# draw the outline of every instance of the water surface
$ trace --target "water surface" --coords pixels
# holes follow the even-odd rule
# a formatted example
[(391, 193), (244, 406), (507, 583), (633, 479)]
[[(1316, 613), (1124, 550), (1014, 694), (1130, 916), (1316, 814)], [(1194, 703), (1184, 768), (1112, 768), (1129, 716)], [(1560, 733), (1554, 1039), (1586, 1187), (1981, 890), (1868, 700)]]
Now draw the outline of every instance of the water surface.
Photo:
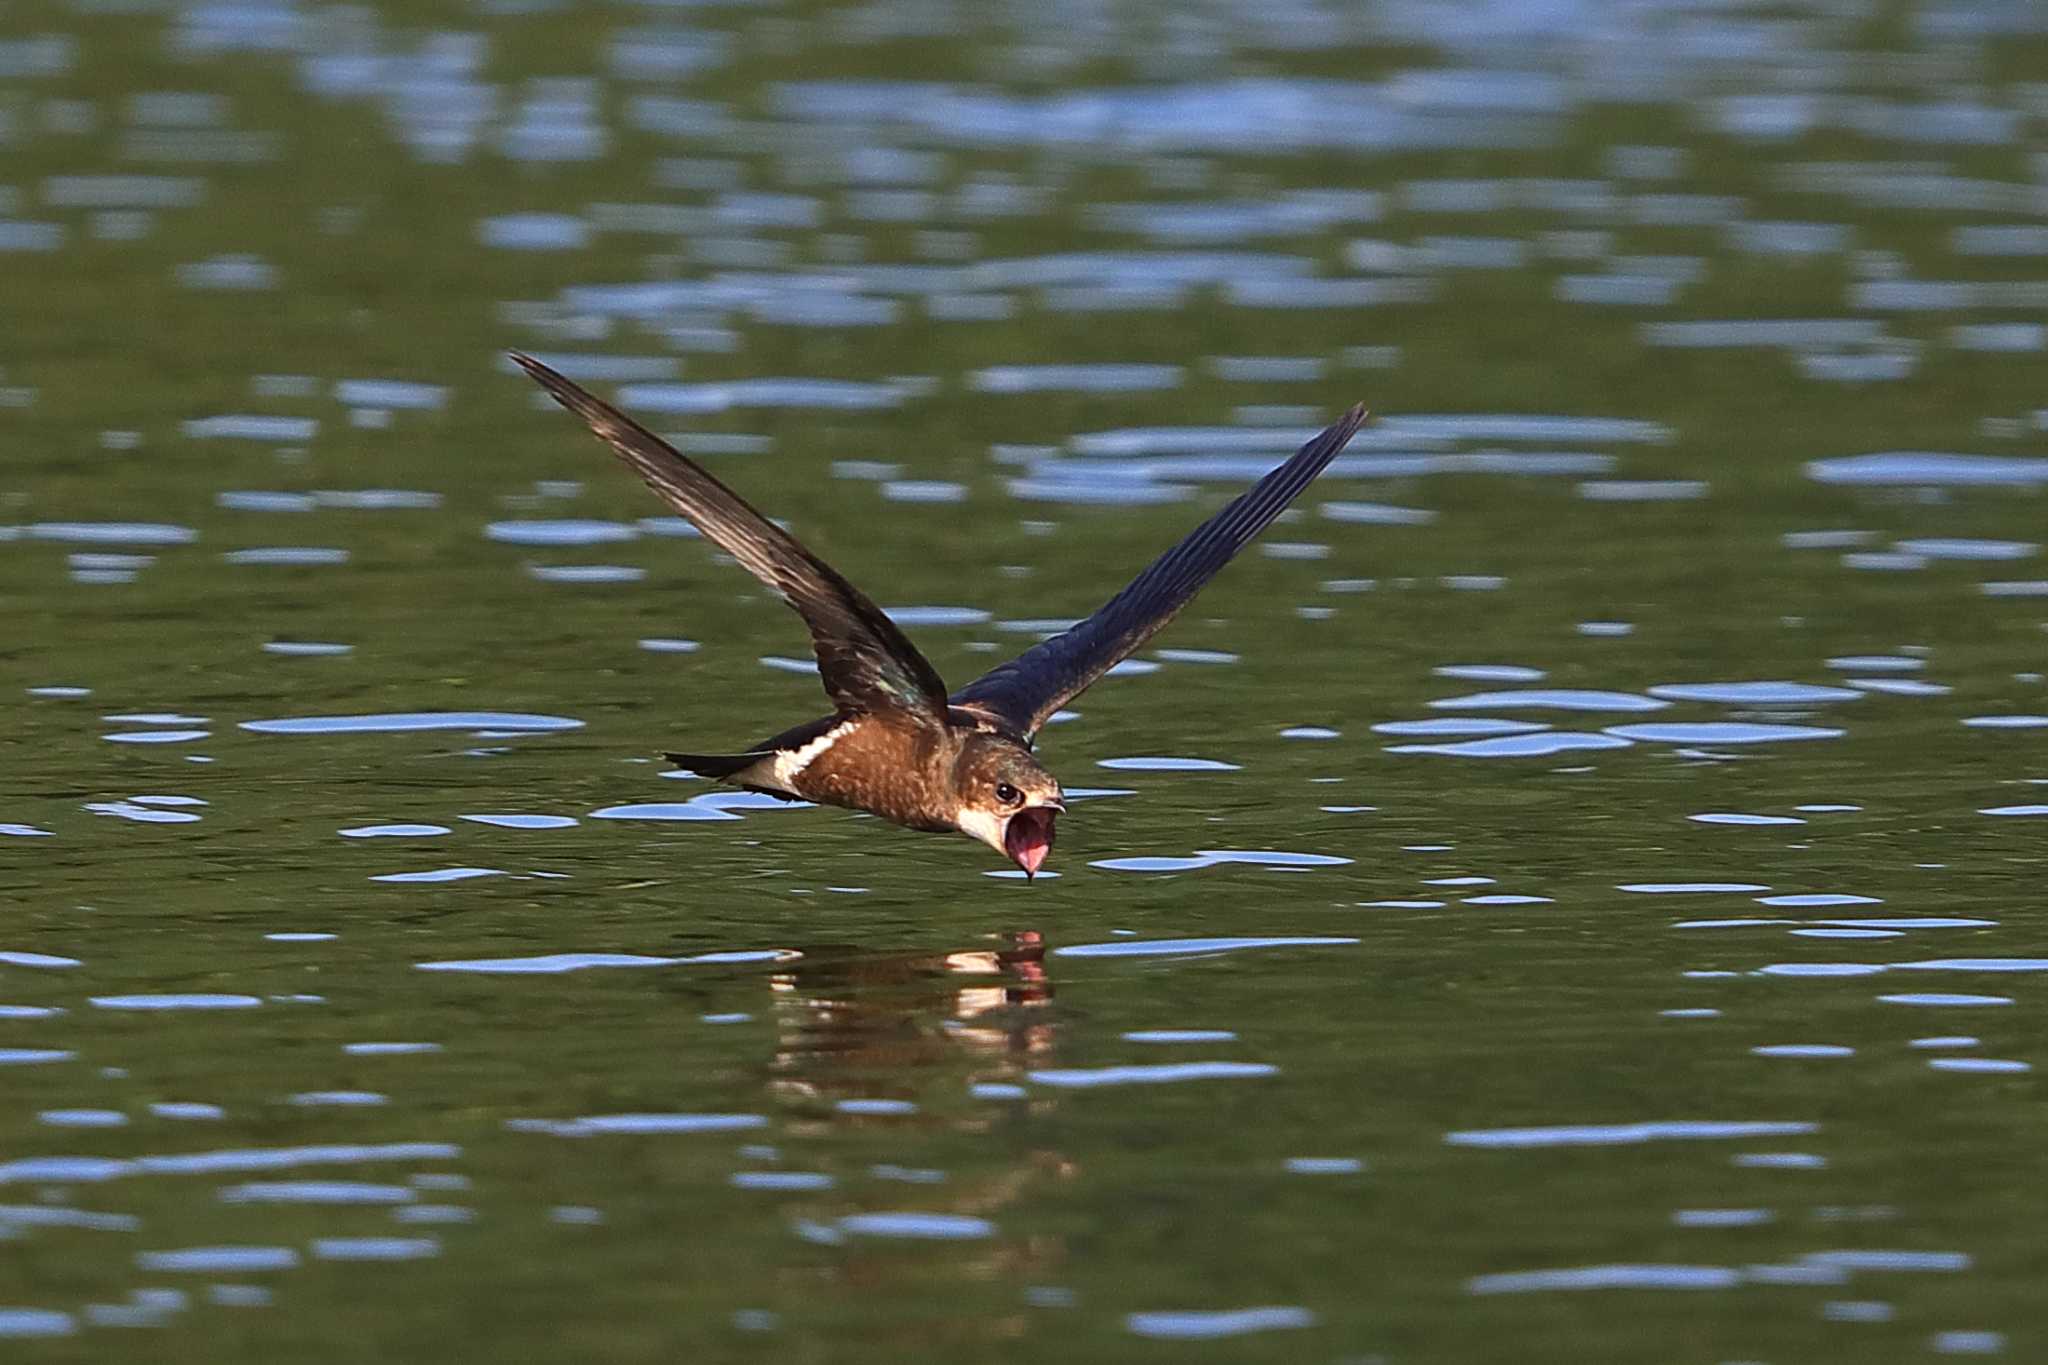
[[(949, 6), (163, 5), (32, 1), (0, 20), (0, 567), (0, 900), (0, 1335), (49, 1360), (664, 1359), (1852, 1361), (2048, 1353), (2040, 1290), (2042, 865), (2048, 734), (2040, 26), (2021, 5), (1225, 5), (1193, 10)], [(823, 705), (801, 627), (507, 368), (506, 349), (525, 349), (635, 409), (867, 588), (956, 682), (1088, 613), (1150, 556), (1358, 399), (1382, 418), (1160, 641), (1055, 718), (1040, 751), (1077, 796), (1047, 878), (1026, 885), (972, 843), (709, 789), (658, 751), (749, 742)]]

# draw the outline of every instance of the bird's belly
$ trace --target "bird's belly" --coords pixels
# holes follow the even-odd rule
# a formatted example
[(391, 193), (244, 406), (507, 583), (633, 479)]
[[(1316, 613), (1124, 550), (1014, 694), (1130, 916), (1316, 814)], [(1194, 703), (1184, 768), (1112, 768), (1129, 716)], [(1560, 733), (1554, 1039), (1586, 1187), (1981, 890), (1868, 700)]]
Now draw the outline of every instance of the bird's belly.
[(798, 793), (813, 801), (868, 811), (894, 823), (921, 830), (942, 831), (953, 829), (950, 812), (941, 812), (916, 783), (905, 776), (848, 773), (814, 768), (797, 779)]
[(943, 775), (929, 771), (925, 756), (893, 735), (866, 733), (862, 726), (822, 750), (796, 773), (791, 784), (805, 799), (868, 811), (897, 824), (926, 831), (950, 831), (954, 826)]

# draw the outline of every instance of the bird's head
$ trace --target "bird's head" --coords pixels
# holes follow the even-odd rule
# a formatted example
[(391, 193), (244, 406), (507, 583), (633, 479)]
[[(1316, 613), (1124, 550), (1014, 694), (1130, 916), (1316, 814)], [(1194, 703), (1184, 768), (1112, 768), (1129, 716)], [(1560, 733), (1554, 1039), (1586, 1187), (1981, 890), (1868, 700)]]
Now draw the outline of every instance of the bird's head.
[(1055, 817), (1066, 809), (1060, 785), (1020, 743), (996, 735), (974, 734), (965, 741), (953, 772), (956, 828), (984, 842), (1019, 866), (1030, 877), (1036, 874), (1053, 846)]

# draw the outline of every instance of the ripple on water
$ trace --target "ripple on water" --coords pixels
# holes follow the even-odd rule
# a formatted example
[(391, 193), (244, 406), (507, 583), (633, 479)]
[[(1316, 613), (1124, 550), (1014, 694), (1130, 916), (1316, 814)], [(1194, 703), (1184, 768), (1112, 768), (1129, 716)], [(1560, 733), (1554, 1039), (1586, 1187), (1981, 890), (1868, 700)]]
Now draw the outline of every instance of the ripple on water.
[(1897, 916), (1850, 919), (1827, 919), (1812, 922), (1842, 927), (1908, 930), (1915, 929), (1996, 927), (1999, 921), (1969, 917), (1927, 916)]
[(1824, 1266), (1850, 1272), (1890, 1272), (1957, 1273), (1973, 1268), (1973, 1257), (1963, 1252), (1876, 1248), (1872, 1249), (1834, 1250), (1806, 1253), (1799, 1257), (1801, 1263)]
[(171, 993), (167, 994), (134, 994), (91, 997), (91, 1003), (98, 1008), (116, 1010), (212, 1010), (253, 1008), (261, 1005), (261, 998), (252, 995), (192, 993)]
[(1547, 675), (1544, 670), (1526, 666), (1473, 664), (1440, 665), (1432, 669), (1433, 675), (1468, 681), (1509, 682), (1538, 682)]
[(2040, 546), (2030, 542), (1975, 538), (1942, 537), (1901, 540), (1893, 546), (1898, 551), (1934, 559), (2012, 561), (2028, 558), (2038, 553)]
[(1755, 974), (1762, 976), (1796, 978), (1841, 978), (1881, 974), (1889, 969), (1885, 964), (1840, 962), (1803, 962), (1799, 963), (1776, 963), (1757, 968)]
[(1632, 741), (1615, 735), (1555, 731), (1540, 733), (1513, 734), (1446, 744), (1409, 744), (1388, 746), (1389, 753), (1485, 758), (1542, 757), (1566, 752), (1616, 749), (1630, 746)]
[(1671, 700), (1717, 702), (1738, 705), (1790, 705), (1859, 700), (1864, 694), (1854, 689), (1783, 681), (1747, 681), (1743, 682), (1656, 685), (1646, 689), (1650, 695)]
[(1204, 771), (1239, 771), (1240, 765), (1210, 759), (1157, 756), (1135, 756), (1098, 760), (1097, 767), (1116, 770), (1190, 772)]
[(1797, 817), (1731, 812), (1710, 812), (1690, 815), (1686, 817), (1689, 821), (1706, 824), (1748, 826), (1784, 826), (1805, 825), (1807, 821)]
[(217, 1197), (225, 1203), (278, 1203), (356, 1205), (395, 1205), (413, 1202), (418, 1194), (411, 1186), (353, 1181), (278, 1181), (274, 1182), (253, 1182), (223, 1187)]
[(1435, 700), (1428, 704), (1437, 709), (1491, 709), (1532, 708), (1598, 712), (1639, 712), (1660, 710), (1669, 706), (1669, 702), (1639, 694), (1597, 690), (1531, 688), (1527, 689), (1470, 694)]
[(1136, 939), (1069, 945), (1053, 949), (1054, 956), (1086, 957), (1209, 956), (1230, 952), (1272, 948), (1337, 946), (1355, 946), (1361, 941), (1354, 937), (1318, 937), (1283, 936), (1279, 937), (1237, 937), (1140, 940)]
[(1138, 1064), (1091, 1068), (1058, 1068), (1027, 1071), (1026, 1078), (1034, 1083), (1059, 1088), (1093, 1088), (1128, 1085), (1167, 1084), (1201, 1080), (1250, 1078), (1277, 1075), (1280, 1069), (1272, 1064), (1231, 1061), (1197, 1061), (1180, 1063)]
[(1165, 872), (1195, 870), (1218, 865), (1233, 864), (1301, 868), (1349, 865), (1353, 859), (1331, 855), (1274, 851), (1244, 850), (1200, 850), (1190, 857), (1156, 856), (1137, 856), (1091, 861), (1090, 866), (1112, 870)]
[[(898, 406), (909, 396), (909, 386), (901, 384), (787, 377), (760, 377), (720, 383), (647, 383), (622, 385), (616, 399), (622, 408), (653, 413), (704, 414), (724, 412), (736, 408), (809, 408), (851, 411), (888, 409)], [(564, 298), (579, 297), (591, 291), (574, 289), (564, 291)]]
[(2009, 1338), (2002, 1332), (1987, 1330), (1964, 1329), (1935, 1332), (1927, 1340), (1928, 1349), (1938, 1354), (1967, 1355), (1995, 1355), (2005, 1353)]
[(1467, 1293), (1478, 1295), (1517, 1293), (1622, 1289), (1707, 1290), (1734, 1288), (1743, 1283), (1743, 1273), (1730, 1267), (1674, 1264), (1612, 1264), (1518, 1272), (1504, 1272), (1474, 1277), (1466, 1282)]
[(615, 521), (574, 519), (518, 520), (494, 522), (485, 527), (485, 537), (502, 543), (533, 546), (579, 546), (625, 542), (637, 539), (641, 530), (636, 526)]
[(504, 1126), (511, 1131), (570, 1138), (612, 1135), (664, 1135), (730, 1132), (765, 1127), (769, 1121), (765, 1115), (745, 1113), (622, 1113), (579, 1117), (565, 1120), (537, 1119), (507, 1119)]
[(291, 1248), (275, 1246), (221, 1245), (138, 1252), (135, 1257), (137, 1267), (145, 1271), (221, 1274), (233, 1274), (291, 1269), (299, 1264), (299, 1254)]
[(1826, 666), (1837, 671), (1860, 672), (1916, 672), (1924, 669), (1927, 663), (1924, 659), (1907, 655), (1852, 655), (1832, 657), (1826, 660)]
[(1605, 733), (1630, 740), (1690, 744), (1748, 744), (1838, 738), (1847, 733), (1840, 729), (1802, 725), (1731, 722), (1696, 722), (1692, 723), (1657, 723), (1608, 727)]
[[(2016, 1003), (2014, 997), (1963, 993), (1928, 992), (1878, 995), (1879, 1002), (1922, 1007), (1946, 1008), (1993, 1007), (2009, 1006)], [(1927, 1045), (1922, 1041), (1914, 1045), (1921, 1046)]]
[(1617, 889), (1627, 892), (1643, 894), (1712, 894), (1760, 892), (1769, 890), (1767, 885), (1739, 882), (1673, 882), (1669, 883), (1636, 883), (1620, 885)]
[(254, 732), (276, 734), (322, 734), (423, 731), (456, 729), (540, 733), (580, 728), (586, 723), (572, 718), (535, 714), (480, 711), (476, 712), (425, 712), (289, 718), (241, 722), (240, 728)]
[(1760, 1226), (1776, 1221), (1776, 1214), (1768, 1208), (1713, 1208), (1709, 1209), (1676, 1209), (1672, 1216), (1672, 1224), (1678, 1227), (1701, 1228)]
[[(590, 818), (609, 820), (638, 820), (680, 822), (733, 821), (743, 819), (725, 804), (702, 796), (685, 802), (631, 803), (600, 808), (589, 813)], [(808, 803), (787, 803), (791, 805), (803, 805)]]
[(501, 813), (486, 814), (465, 814), (457, 817), (463, 821), (504, 828), (533, 830), (556, 829), (575, 827), (581, 823), (573, 817), (538, 814)]
[(1819, 482), (1837, 484), (1938, 486), (1945, 485), (2027, 485), (2048, 482), (2048, 459), (1924, 452), (1885, 452), (1814, 460), (1806, 465), (1807, 476)]
[(138, 825), (198, 825), (200, 817), (189, 810), (165, 810), (138, 800), (87, 800), (85, 808), (94, 814), (109, 814), (120, 821), (132, 821)]
[(970, 1215), (943, 1213), (880, 1211), (843, 1216), (833, 1226), (844, 1236), (920, 1240), (971, 1240), (993, 1236), (998, 1229), (988, 1220)]
[(317, 1259), (334, 1261), (397, 1261), (429, 1258), (440, 1254), (442, 1244), (436, 1237), (412, 1237), (368, 1236), (315, 1238), (310, 1245), (313, 1256)]
[(129, 1122), (128, 1116), (117, 1109), (54, 1109), (40, 1111), (37, 1116), (39, 1122), (49, 1126), (79, 1128), (109, 1128), (126, 1126)]
[(235, 565), (282, 566), (320, 566), (346, 564), (349, 560), (350, 552), (344, 548), (304, 546), (274, 546), (248, 548), (224, 553), (220, 556), (224, 562)]
[(1932, 697), (1950, 695), (1954, 689), (1950, 686), (1916, 679), (1879, 677), (1875, 678), (1853, 678), (1845, 680), (1849, 686), (1863, 692), (1884, 695), (1915, 697)]
[(1818, 1123), (1769, 1121), (1703, 1121), (1681, 1120), (1599, 1125), (1569, 1125), (1453, 1131), (1444, 1135), (1447, 1145), (1511, 1149), (1581, 1146), (1625, 1145), (1674, 1140), (1722, 1140), (1811, 1134), (1819, 1130)]
[(1817, 907), (1878, 904), (1882, 903), (1880, 898), (1841, 893), (1813, 893), (1773, 895), (1757, 897), (1758, 903), (1776, 907)]
[(1240, 1336), (1265, 1331), (1309, 1328), (1317, 1325), (1318, 1317), (1307, 1308), (1295, 1306), (1258, 1306), (1231, 1310), (1163, 1310), (1129, 1313), (1125, 1319), (1126, 1330), (1137, 1336), (1156, 1339), (1201, 1340)]
[(783, 949), (719, 951), (680, 957), (667, 957), (612, 953), (561, 953), (529, 957), (437, 961), (416, 963), (419, 970), (507, 975), (550, 975), (597, 968), (629, 968), (697, 964), (726, 964), (791, 961), (801, 956), (798, 951)]
[(55, 1310), (20, 1307), (0, 1308), (0, 1338), (42, 1338), (73, 1335), (77, 1330), (77, 1321), (71, 1313)]
[[(377, 1161), (415, 1162), (452, 1160), (463, 1154), (460, 1146), (429, 1142), (395, 1142), (380, 1144), (329, 1144), (271, 1148), (229, 1149), (126, 1159), (78, 1156), (35, 1157), (0, 1163), (0, 1183), (99, 1182), (133, 1175), (154, 1174), (211, 1174), (262, 1171), (318, 1164), (358, 1164)], [(178, 1117), (221, 1117), (215, 1106), (187, 1105), (178, 1108), (211, 1111), (205, 1114), (182, 1114)]]
[(728, 1184), (740, 1189), (787, 1191), (795, 1190), (806, 1191), (829, 1189), (836, 1185), (836, 1180), (831, 1175), (820, 1172), (786, 1171), (740, 1171), (729, 1177)]
[(346, 655), (353, 652), (355, 646), (349, 644), (305, 641), (265, 641), (260, 646), (263, 652), (286, 657), (326, 657)]
[(31, 968), (64, 969), (83, 965), (82, 960), (49, 954), (20, 951), (0, 951), (0, 964)]
[(606, 564), (572, 564), (552, 565), (530, 564), (525, 568), (529, 576), (539, 581), (572, 584), (613, 584), (638, 582), (645, 579), (647, 571), (642, 567)]
[(1456, 716), (1410, 721), (1381, 722), (1370, 727), (1374, 733), (1408, 737), (1474, 736), (1526, 734), (1550, 729), (1545, 724), (1496, 718)]
[(198, 531), (184, 526), (149, 523), (109, 522), (52, 522), (32, 524), (23, 528), (24, 534), (33, 539), (71, 543), (153, 545), (173, 545), (190, 543), (198, 539)]

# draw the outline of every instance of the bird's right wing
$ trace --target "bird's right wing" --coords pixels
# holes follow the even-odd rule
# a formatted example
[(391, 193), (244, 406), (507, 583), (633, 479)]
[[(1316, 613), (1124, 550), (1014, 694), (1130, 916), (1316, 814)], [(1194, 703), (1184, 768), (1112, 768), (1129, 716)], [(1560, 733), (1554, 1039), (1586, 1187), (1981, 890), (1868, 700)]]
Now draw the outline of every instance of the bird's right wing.
[(1053, 713), (1164, 627), (1232, 557), (1269, 525), (1347, 444), (1368, 415), (1357, 405), (1156, 561), (1092, 616), (964, 686), (951, 697), (952, 706), (1028, 741)]
[(937, 672), (880, 608), (788, 533), (772, 523), (715, 478), (644, 427), (537, 360), (514, 351), (510, 357), (563, 406), (578, 416), (682, 516), (780, 595), (801, 615), (809, 628), (826, 691), (841, 712), (903, 711), (929, 721), (943, 721), (946, 713), (945, 687)]

